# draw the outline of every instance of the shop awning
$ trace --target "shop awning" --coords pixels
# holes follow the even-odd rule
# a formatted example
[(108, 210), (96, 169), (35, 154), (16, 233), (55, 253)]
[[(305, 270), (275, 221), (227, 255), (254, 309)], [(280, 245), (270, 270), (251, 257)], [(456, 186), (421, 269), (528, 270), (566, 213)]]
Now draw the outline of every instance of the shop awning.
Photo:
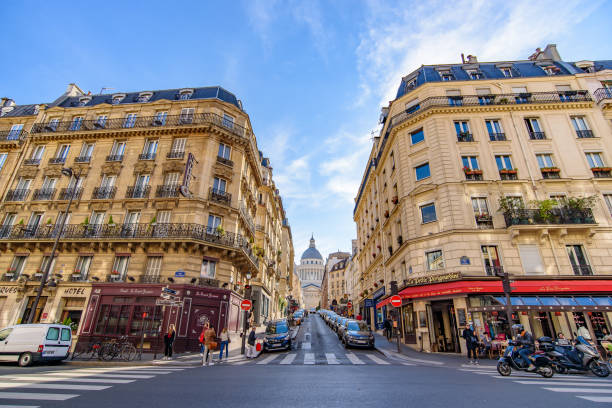
[[(612, 293), (612, 280), (594, 279), (592, 280), (516, 280), (511, 285), (513, 294), (528, 294), (551, 295), (581, 293)], [(496, 281), (492, 280), (464, 280), (452, 282), (408, 287), (400, 291), (399, 295), (404, 299), (413, 299), (446, 296), (450, 296), (460, 294), (494, 294), (503, 293), (501, 280)], [(379, 308), (389, 303), (390, 299), (388, 298), (375, 305)]]

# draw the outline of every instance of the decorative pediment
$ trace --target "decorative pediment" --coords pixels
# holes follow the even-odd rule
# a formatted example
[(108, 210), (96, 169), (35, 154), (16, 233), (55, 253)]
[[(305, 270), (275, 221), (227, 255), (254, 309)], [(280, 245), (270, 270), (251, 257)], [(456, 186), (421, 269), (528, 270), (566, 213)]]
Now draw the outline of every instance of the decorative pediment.
[(215, 175), (219, 176), (228, 180), (229, 181), (231, 181), (233, 176), (233, 170), (230, 168), (226, 166), (216, 163), (213, 167), (213, 171)]
[(14, 213), (19, 211), (21, 207), (20, 205), (16, 204), (5, 204), (3, 207), (3, 211), (7, 213)]
[(28, 178), (35, 178), (38, 172), (38, 168), (34, 167), (24, 167), (19, 169), (17, 176), (19, 177)]
[(102, 165), (102, 173), (105, 174), (114, 175), (118, 175), (123, 167), (121, 163), (117, 162), (110, 162)]
[(92, 167), (87, 164), (81, 163), (76, 163), (72, 166), (75, 175), (79, 175), (82, 177), (86, 177), (88, 174), (91, 168)]
[(436, 189), (436, 185), (432, 183), (428, 183), (426, 184), (422, 184), (413, 189), (410, 195), (414, 196), (422, 193)]
[(140, 161), (134, 165), (134, 174), (151, 173), (152, 173), (155, 167), (155, 163), (152, 161)]

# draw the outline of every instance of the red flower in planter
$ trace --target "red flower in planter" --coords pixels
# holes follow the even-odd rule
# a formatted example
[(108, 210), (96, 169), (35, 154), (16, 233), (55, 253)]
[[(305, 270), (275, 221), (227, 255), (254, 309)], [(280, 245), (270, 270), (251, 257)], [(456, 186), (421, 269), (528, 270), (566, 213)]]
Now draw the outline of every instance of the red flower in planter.
[(119, 275), (119, 272), (116, 270), (114, 270), (110, 273), (113, 275)]
[(374, 287), (378, 287), (378, 284), (376, 283), (374, 283)]

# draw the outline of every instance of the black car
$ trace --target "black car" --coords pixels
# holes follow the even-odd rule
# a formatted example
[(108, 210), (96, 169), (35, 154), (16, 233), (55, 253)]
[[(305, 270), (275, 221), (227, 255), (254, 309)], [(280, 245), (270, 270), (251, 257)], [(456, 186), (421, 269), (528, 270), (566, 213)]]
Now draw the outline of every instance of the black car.
[(342, 341), (345, 347), (351, 346), (374, 348), (374, 336), (366, 322), (354, 320), (349, 320), (346, 324), (342, 337)]
[(291, 333), (288, 322), (284, 319), (280, 320), (277, 320), (267, 323), (267, 325), (263, 342), (263, 351), (280, 350), (278, 349), (290, 350), (292, 345), (291, 337)]

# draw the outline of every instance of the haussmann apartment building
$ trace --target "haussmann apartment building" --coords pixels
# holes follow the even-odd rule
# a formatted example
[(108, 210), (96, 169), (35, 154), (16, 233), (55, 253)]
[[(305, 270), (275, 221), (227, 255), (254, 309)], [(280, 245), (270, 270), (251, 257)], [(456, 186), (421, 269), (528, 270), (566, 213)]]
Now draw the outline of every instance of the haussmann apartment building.
[[(290, 229), (279, 192), (274, 183), (270, 163), (260, 152), (248, 116), (237, 97), (219, 86), (92, 95), (71, 84), (65, 93), (52, 103), (18, 105), (6, 98), (1, 101), (0, 128), (0, 308), (0, 327), (25, 322), (33, 312), (35, 322), (71, 321), (79, 340), (125, 335), (139, 339), (144, 332), (144, 349), (159, 347), (159, 333), (174, 323), (177, 331), (176, 351), (197, 348), (197, 337), (207, 321), (216, 329), (241, 330), (243, 314), (239, 308), (247, 283), (253, 286), (254, 322), (284, 315), (292, 280), (294, 263)], [(51, 269), (38, 307), (32, 311), (35, 292), (47, 267)], [(168, 304), (159, 301), (164, 285), (176, 291)], [(54, 260), (50, 253), (64, 223)]]
[(537, 337), (562, 332), (571, 339), (581, 326), (595, 339), (612, 330), (612, 60), (564, 62), (553, 44), (521, 61), (480, 62), (473, 56), (458, 64), (423, 66), (402, 79), (396, 98), (382, 110), (380, 135), (375, 140), (356, 199), (354, 215), (359, 237), (353, 293), (358, 312), (379, 329), (392, 307), (389, 303), (390, 282), (397, 281), (402, 302), (400, 323), (403, 341), (418, 350), (453, 352), (466, 351), (460, 333), (469, 324), (497, 339), (509, 334), (501, 275), (508, 272), (511, 282), (512, 320), (521, 323)]

